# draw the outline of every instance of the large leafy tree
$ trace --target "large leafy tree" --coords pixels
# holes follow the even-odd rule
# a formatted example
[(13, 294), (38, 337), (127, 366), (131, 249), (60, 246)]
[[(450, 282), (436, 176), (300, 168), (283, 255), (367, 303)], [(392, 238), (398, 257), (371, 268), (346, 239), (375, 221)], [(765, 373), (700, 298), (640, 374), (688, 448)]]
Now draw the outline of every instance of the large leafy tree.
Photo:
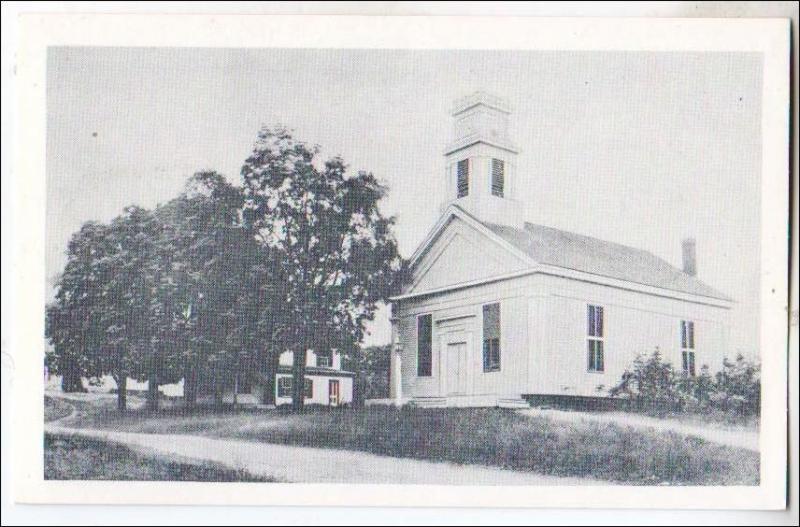
[(192, 177), (179, 197), (159, 209), (163, 227), (159, 239), (159, 246), (164, 255), (160, 263), (164, 272), (159, 291), (158, 311), (164, 318), (167, 338), (159, 339), (182, 366), (187, 404), (194, 404), (199, 387), (203, 386), (220, 398), (222, 386), (240, 375), (252, 371), (259, 344), (258, 335), (259, 309), (269, 308), (269, 299), (254, 289), (267, 287), (271, 276), (264, 267), (266, 260), (265, 250), (255, 242), (253, 235), (241, 221), (242, 191), (216, 172), (199, 172)]
[(46, 308), (46, 336), (53, 346), (46, 356), (46, 363), (53, 372), (62, 376), (62, 389), (68, 392), (83, 391), (82, 377), (98, 377), (104, 373), (101, 349), (107, 335), (101, 324), (104, 285), (108, 277), (106, 268), (104, 264), (109, 252), (107, 226), (97, 222), (87, 222), (72, 237), (67, 248), (67, 260), (64, 270), (57, 280), (55, 299)]
[(151, 211), (132, 205), (107, 225), (89, 221), (73, 236), (68, 247), (66, 268), (58, 280), (55, 301), (48, 307), (46, 333), (54, 347), (45, 360), (72, 382), (80, 382), (79, 377), (97, 377), (108, 374), (117, 382), (118, 408), (124, 411), (126, 407), (128, 376), (143, 377), (153, 364), (153, 336), (152, 315), (157, 266), (155, 256), (155, 225)]
[(123, 213), (111, 221), (107, 234), (108, 256), (101, 261), (104, 275), (100, 325), (106, 330), (106, 340), (103, 356), (105, 363), (104, 369), (115, 379), (118, 389), (118, 407), (122, 410), (126, 408), (127, 377), (143, 379), (151, 376), (160, 359), (155, 340), (155, 329), (153, 325), (154, 307), (159, 276), (159, 265), (157, 255), (157, 243), (158, 225), (151, 211), (137, 206), (129, 206), (124, 209)]
[(386, 191), (372, 174), (361, 172), (350, 176), (342, 159), (337, 157), (322, 161), (319, 149), (294, 140), (288, 129), (260, 129), (253, 151), (241, 168), (244, 193), (243, 218), (262, 246), (272, 251), (278, 261), (274, 269), (277, 279), (284, 287), (280, 301), (284, 307), (272, 320), (272, 331), (280, 345), (293, 352), (293, 406), (297, 411), (303, 408), (303, 391), (307, 350), (329, 348), (348, 349), (363, 339), (365, 321), (373, 319), (378, 302), (386, 298), (396, 286), (402, 274), (403, 266), (392, 231), (394, 220), (382, 214), (378, 205)]

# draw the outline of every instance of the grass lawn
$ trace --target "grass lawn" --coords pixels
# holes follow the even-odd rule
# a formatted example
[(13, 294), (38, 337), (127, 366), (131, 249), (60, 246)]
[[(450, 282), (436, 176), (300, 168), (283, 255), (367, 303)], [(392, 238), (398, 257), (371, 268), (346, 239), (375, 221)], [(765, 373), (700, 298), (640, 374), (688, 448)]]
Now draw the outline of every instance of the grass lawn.
[(245, 471), (230, 469), (217, 464), (173, 461), (141, 454), (123, 446), (77, 436), (45, 434), (44, 443), (44, 478), (51, 480), (130, 480), (153, 481), (201, 481), (224, 482), (264, 482), (273, 480), (255, 476)]
[(45, 396), (44, 401), (44, 418), (45, 422), (53, 421), (64, 417), (70, 414), (73, 408), (71, 404), (63, 399)]
[(432, 409), (381, 407), (358, 409), (312, 409), (299, 416), (275, 410), (242, 410), (237, 412), (213, 413), (207, 410), (188, 415), (177, 409), (167, 409), (155, 415), (135, 409), (123, 417), (110, 408), (95, 404), (81, 409), (76, 416), (67, 419), (66, 425), (151, 433), (181, 433), (276, 443), (363, 451), (390, 456), (493, 466), (551, 475), (589, 477), (633, 484), (756, 485), (759, 481), (759, 455), (751, 451), (717, 445), (700, 439), (662, 431), (637, 430), (612, 423), (566, 423), (543, 417), (532, 417), (501, 409)]

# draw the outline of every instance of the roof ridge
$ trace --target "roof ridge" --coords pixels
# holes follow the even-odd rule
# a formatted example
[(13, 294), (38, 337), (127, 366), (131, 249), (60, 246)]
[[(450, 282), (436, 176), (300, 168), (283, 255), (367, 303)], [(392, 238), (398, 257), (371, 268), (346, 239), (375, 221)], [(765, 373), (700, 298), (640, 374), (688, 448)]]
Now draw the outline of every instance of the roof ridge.
[[(659, 285), (656, 280), (652, 281), (629, 276), (626, 279), (636, 282), (661, 288), (693, 293), (729, 301), (734, 300), (694, 275), (691, 275), (672, 263), (648, 250), (579, 233), (545, 225), (538, 224), (526, 221), (522, 229), (514, 227), (495, 224), (477, 220), (488, 228), (505, 237), (511, 236), (510, 241), (514, 240), (513, 232), (526, 237), (525, 246), (534, 242), (535, 238), (541, 236), (539, 233), (549, 232), (567, 239), (584, 241), (588, 244), (600, 244), (609, 250), (598, 251), (606, 255), (596, 254), (600, 260), (618, 257), (622, 260), (630, 260), (631, 255), (647, 267), (648, 260), (651, 267), (660, 267), (661, 277), (664, 281)], [(531, 254), (533, 246), (519, 247), (524, 250), (534, 259), (543, 256)], [(618, 276), (619, 269), (612, 271), (598, 273), (607, 276)], [(564, 263), (556, 263), (549, 257), (551, 264), (560, 267), (565, 267)], [(581, 265), (577, 267), (565, 266), (569, 268), (581, 269)], [(614, 255), (614, 250), (623, 253)], [(628, 254), (629, 258), (625, 258), (623, 254)], [(598, 272), (584, 269), (588, 272)]]

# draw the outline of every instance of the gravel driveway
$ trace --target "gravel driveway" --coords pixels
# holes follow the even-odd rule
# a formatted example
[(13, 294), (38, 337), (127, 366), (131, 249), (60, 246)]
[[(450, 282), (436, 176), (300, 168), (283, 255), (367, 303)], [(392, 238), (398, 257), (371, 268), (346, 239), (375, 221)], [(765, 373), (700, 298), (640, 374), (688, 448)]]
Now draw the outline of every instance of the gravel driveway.
[(57, 434), (73, 434), (120, 443), (141, 451), (169, 456), (178, 456), (221, 463), (232, 468), (242, 468), (254, 474), (272, 477), (282, 481), (301, 483), (372, 483), (407, 484), (497, 485), (608, 485), (610, 482), (579, 478), (559, 477), (488, 467), (388, 457), (363, 452), (282, 445), (240, 440), (229, 440), (178, 434), (151, 434), (82, 429), (46, 424), (44, 431)]

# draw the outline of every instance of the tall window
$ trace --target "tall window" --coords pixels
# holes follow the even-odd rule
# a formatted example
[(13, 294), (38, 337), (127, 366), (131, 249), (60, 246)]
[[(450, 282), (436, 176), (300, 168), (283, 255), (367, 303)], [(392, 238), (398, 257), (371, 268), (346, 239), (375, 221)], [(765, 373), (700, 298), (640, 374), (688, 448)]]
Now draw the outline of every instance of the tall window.
[(467, 196), (469, 193), (469, 159), (465, 159), (457, 162), (457, 197), (460, 198)]
[(587, 305), (587, 343), (588, 371), (593, 372), (604, 372), (604, 311), (602, 306)]
[(313, 398), (313, 383), (312, 379), (306, 378), (304, 380), (304, 394), (305, 398), (309, 398), (309, 399)]
[(483, 366), (484, 372), (500, 371), (501, 361), (500, 336), (500, 303), (483, 305)]
[(417, 375), (423, 377), (428, 377), (432, 375), (432, 315), (428, 314), (417, 317)]
[(681, 337), (682, 359), (682, 369), (685, 375), (695, 376), (696, 372), (695, 367), (695, 341), (694, 337), (695, 333), (694, 328), (694, 323), (691, 321), (681, 321)]
[(491, 187), (492, 195), (500, 197), (504, 197), (504, 160), (492, 159), (492, 178)]

